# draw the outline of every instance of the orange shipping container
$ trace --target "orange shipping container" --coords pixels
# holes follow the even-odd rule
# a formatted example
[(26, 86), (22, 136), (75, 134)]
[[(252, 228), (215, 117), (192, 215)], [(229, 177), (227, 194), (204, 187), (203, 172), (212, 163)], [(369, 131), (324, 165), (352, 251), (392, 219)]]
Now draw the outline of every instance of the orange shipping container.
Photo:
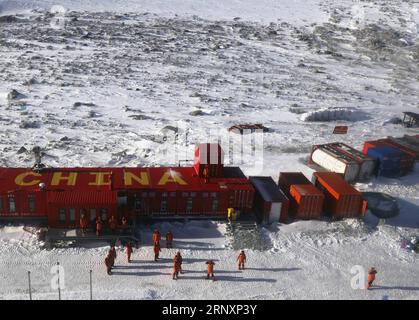
[(280, 189), (284, 192), (287, 197), (290, 197), (290, 189), (291, 185), (296, 185), (311, 184), (311, 182), (307, 179), (303, 173), (299, 172), (280, 172), (279, 174), (278, 185)]
[(315, 172), (313, 175), (313, 181), (316, 187), (323, 191), (325, 195), (325, 211), (336, 218), (354, 218), (365, 213), (366, 203), (362, 198), (362, 194), (354, 188), (348, 183), (338, 174), (330, 172)]
[(311, 184), (306, 184), (290, 185), (290, 192), (291, 210), (295, 218), (300, 219), (316, 219), (320, 218), (323, 210), (323, 205), (325, 197), (323, 193), (310, 183)]

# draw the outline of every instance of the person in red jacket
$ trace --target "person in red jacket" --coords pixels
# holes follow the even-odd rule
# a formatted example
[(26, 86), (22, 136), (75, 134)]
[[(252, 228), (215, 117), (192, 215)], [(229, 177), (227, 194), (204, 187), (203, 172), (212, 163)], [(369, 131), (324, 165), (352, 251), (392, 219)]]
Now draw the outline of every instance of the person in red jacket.
[(154, 254), (155, 256), (154, 261), (158, 261), (159, 257), (159, 254), (161, 250), (160, 245), (157, 241), (155, 244), (154, 242)]
[(173, 235), (171, 231), (168, 231), (166, 234), (166, 247), (168, 248), (172, 248), (173, 239)]
[(117, 222), (115, 217), (116, 216), (112, 215), (109, 220), (108, 222), (109, 224), (109, 228), (112, 234), (116, 233), (117, 226)]
[(112, 257), (113, 261), (112, 259), (112, 267), (114, 267), (114, 264), (117, 256), (115, 246), (112, 245), (110, 250), (109, 251), (108, 255)]
[(173, 279), (176, 280), (178, 279), (179, 274), (181, 271), (182, 258), (180, 252), (179, 252), (175, 255), (174, 260), (174, 266)]
[(82, 234), (84, 235), (85, 234), (88, 227), (88, 220), (85, 214), (82, 213), (80, 217), (80, 226), (82, 230)]
[(209, 279), (210, 277), (214, 280), (215, 279), (214, 272), (214, 267), (215, 263), (211, 260), (209, 260), (206, 262), (207, 266), (207, 275), (206, 279)]
[(99, 216), (96, 220), (96, 234), (98, 237), (101, 233), (102, 229), (102, 222)]
[(129, 264), (131, 261), (131, 256), (133, 252), (133, 250), (132, 246), (130, 242), (127, 242), (126, 247), (127, 260)]
[(368, 272), (368, 278), (367, 289), (370, 289), (375, 279), (377, 273), (377, 269), (376, 271), (375, 267), (371, 267)]
[(161, 236), (159, 231), (156, 228), (153, 233), (152, 238), (154, 244), (158, 243), (160, 245)]
[(244, 250), (242, 250), (237, 258), (238, 264), (238, 269), (240, 270), (244, 270), (244, 266), (246, 261), (246, 256)]
[(125, 235), (127, 232), (129, 227), (127, 218), (124, 215), (121, 220), (122, 231)]
[(108, 254), (106, 258), (105, 259), (105, 265), (107, 270), (107, 274), (110, 275), (111, 275), (112, 271), (111, 273), (113, 262), (113, 258), (112, 256)]

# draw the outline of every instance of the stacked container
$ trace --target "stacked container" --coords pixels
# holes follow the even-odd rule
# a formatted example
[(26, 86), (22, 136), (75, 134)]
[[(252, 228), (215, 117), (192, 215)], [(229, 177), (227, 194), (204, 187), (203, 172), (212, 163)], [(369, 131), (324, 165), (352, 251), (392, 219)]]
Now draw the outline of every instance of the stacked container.
[(399, 147), (400, 149), (409, 153), (417, 160), (419, 160), (419, 140), (418, 136), (411, 136), (405, 135), (404, 137), (398, 138), (389, 137), (390, 142)]
[(355, 189), (338, 174), (330, 172), (315, 172), (313, 175), (313, 182), (315, 186), (325, 193), (325, 202), (324, 204), (325, 212), (330, 214), (335, 218), (355, 218), (362, 214), (364, 214), (366, 209), (366, 202), (362, 198), (362, 194)]
[(321, 191), (314, 187), (308, 179), (300, 172), (281, 172), (279, 175), (278, 186), (288, 197), (290, 201), (290, 211), (295, 218), (300, 219), (308, 219), (319, 218), (322, 213), (323, 204), (324, 200), (324, 196)]
[[(362, 153), (379, 160), (381, 157), (381, 161), (388, 161), (387, 157), (392, 155), (395, 156), (394, 163), (398, 165), (398, 168), (392, 168), (396, 172), (391, 173), (389, 172), (392, 177), (403, 175), (409, 172), (413, 169), (415, 161), (416, 154), (413, 150), (405, 148), (401, 146), (396, 144), (389, 139), (381, 139), (373, 141), (365, 141)], [(392, 148), (390, 152), (390, 149), (384, 150), (382, 155), (379, 151), (377, 151), (370, 153), (370, 149), (376, 148), (380, 148), (382, 147)], [(388, 171), (384, 168), (379, 168), (381, 164), (378, 164), (377, 172), (384, 171)], [(388, 165), (390, 170), (391, 166), (391, 160)], [(397, 154), (394, 150), (400, 151)], [(386, 152), (388, 156), (385, 156)]]
[(377, 147), (368, 149), (367, 154), (377, 160), (377, 175), (387, 177), (398, 177), (406, 173), (407, 169), (402, 164), (404, 157), (403, 153), (399, 150), (395, 148), (387, 146), (381, 146)]
[(348, 155), (338, 150), (330, 145), (315, 145), (312, 150), (311, 157), (311, 161), (316, 164), (329, 171), (341, 174), (346, 181), (356, 181), (360, 170), (360, 166), (358, 162), (354, 159)]
[(258, 220), (266, 223), (279, 222), (277, 221), (286, 222), (288, 217), (289, 200), (281, 190), (277, 186), (271, 177), (262, 177), (248, 177), (255, 190), (255, 193), (253, 206), (258, 216)]
[(408, 141), (416, 146), (417, 145), (419, 145), (419, 134), (417, 135), (404, 135), (402, 139), (404, 139)]
[(357, 181), (363, 181), (368, 179), (374, 174), (376, 163), (374, 159), (365, 155), (361, 152), (343, 143), (335, 142), (337, 143), (332, 143), (321, 146), (327, 148), (331, 148), (335, 150), (341, 154), (339, 155), (344, 155), (352, 159), (357, 162), (359, 166), (359, 170), (358, 174), (356, 178)]

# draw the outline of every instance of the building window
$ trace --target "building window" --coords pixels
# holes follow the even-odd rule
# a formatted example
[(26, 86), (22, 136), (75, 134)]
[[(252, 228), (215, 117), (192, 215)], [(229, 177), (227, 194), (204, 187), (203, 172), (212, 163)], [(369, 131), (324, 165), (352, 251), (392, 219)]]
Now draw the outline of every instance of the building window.
[(101, 211), (101, 218), (103, 221), (107, 221), (108, 219), (108, 210), (106, 208), (102, 208)]
[(91, 208), (90, 211), (90, 221), (95, 221), (96, 219), (96, 214), (97, 216), (96, 210), (95, 208)]
[(3, 199), (4, 198), (0, 197), (0, 213), (3, 212)]
[(66, 222), (66, 210), (64, 208), (60, 208), (62, 209), (59, 209), (59, 221), (61, 224), (65, 224)]
[(208, 198), (209, 194), (208, 192), (205, 192), (202, 194), (203, 198)]
[(34, 195), (29, 195), (28, 200), (28, 207), (30, 212), (35, 212), (36, 210), (36, 200)]
[(186, 211), (192, 211), (193, 207), (193, 200), (192, 198), (188, 198), (187, 200), (186, 207)]
[(176, 192), (171, 192), (170, 195), (170, 197), (176, 197)]
[(192, 197), (196, 197), (196, 192), (191, 192), (190, 195)]
[(219, 207), (219, 202), (217, 198), (214, 198), (212, 202), (212, 209), (213, 211), (217, 211)]
[(167, 199), (165, 198), (164, 197), (161, 201), (161, 206), (160, 208), (161, 212), (166, 212), (167, 210)]
[(71, 223), (75, 223), (76, 221), (76, 209), (74, 208), (70, 208), (69, 211), (69, 222)]
[(15, 199), (14, 197), (9, 197), (9, 211), (10, 213), (14, 213), (16, 212)]
[(189, 195), (189, 193), (187, 192), (182, 192), (182, 197), (188, 197)]
[(134, 209), (136, 210), (140, 210), (141, 208), (141, 199), (137, 198), (135, 198), (134, 203)]

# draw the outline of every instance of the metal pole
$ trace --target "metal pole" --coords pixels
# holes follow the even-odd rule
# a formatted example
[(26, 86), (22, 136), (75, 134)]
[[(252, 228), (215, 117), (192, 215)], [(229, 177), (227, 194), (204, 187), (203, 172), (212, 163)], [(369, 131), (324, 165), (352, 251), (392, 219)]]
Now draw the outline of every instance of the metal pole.
[(60, 268), (59, 266), (59, 262), (57, 262), (57, 272), (58, 280), (57, 278), (58, 284), (58, 294), (59, 300), (61, 300), (61, 296), (60, 283), (60, 279), (59, 268)]
[(92, 270), (90, 270), (89, 274), (90, 272), (90, 300), (93, 300), (92, 291)]
[(31, 285), (30, 271), (28, 271), (28, 279), (29, 295), (29, 299), (32, 300)]

